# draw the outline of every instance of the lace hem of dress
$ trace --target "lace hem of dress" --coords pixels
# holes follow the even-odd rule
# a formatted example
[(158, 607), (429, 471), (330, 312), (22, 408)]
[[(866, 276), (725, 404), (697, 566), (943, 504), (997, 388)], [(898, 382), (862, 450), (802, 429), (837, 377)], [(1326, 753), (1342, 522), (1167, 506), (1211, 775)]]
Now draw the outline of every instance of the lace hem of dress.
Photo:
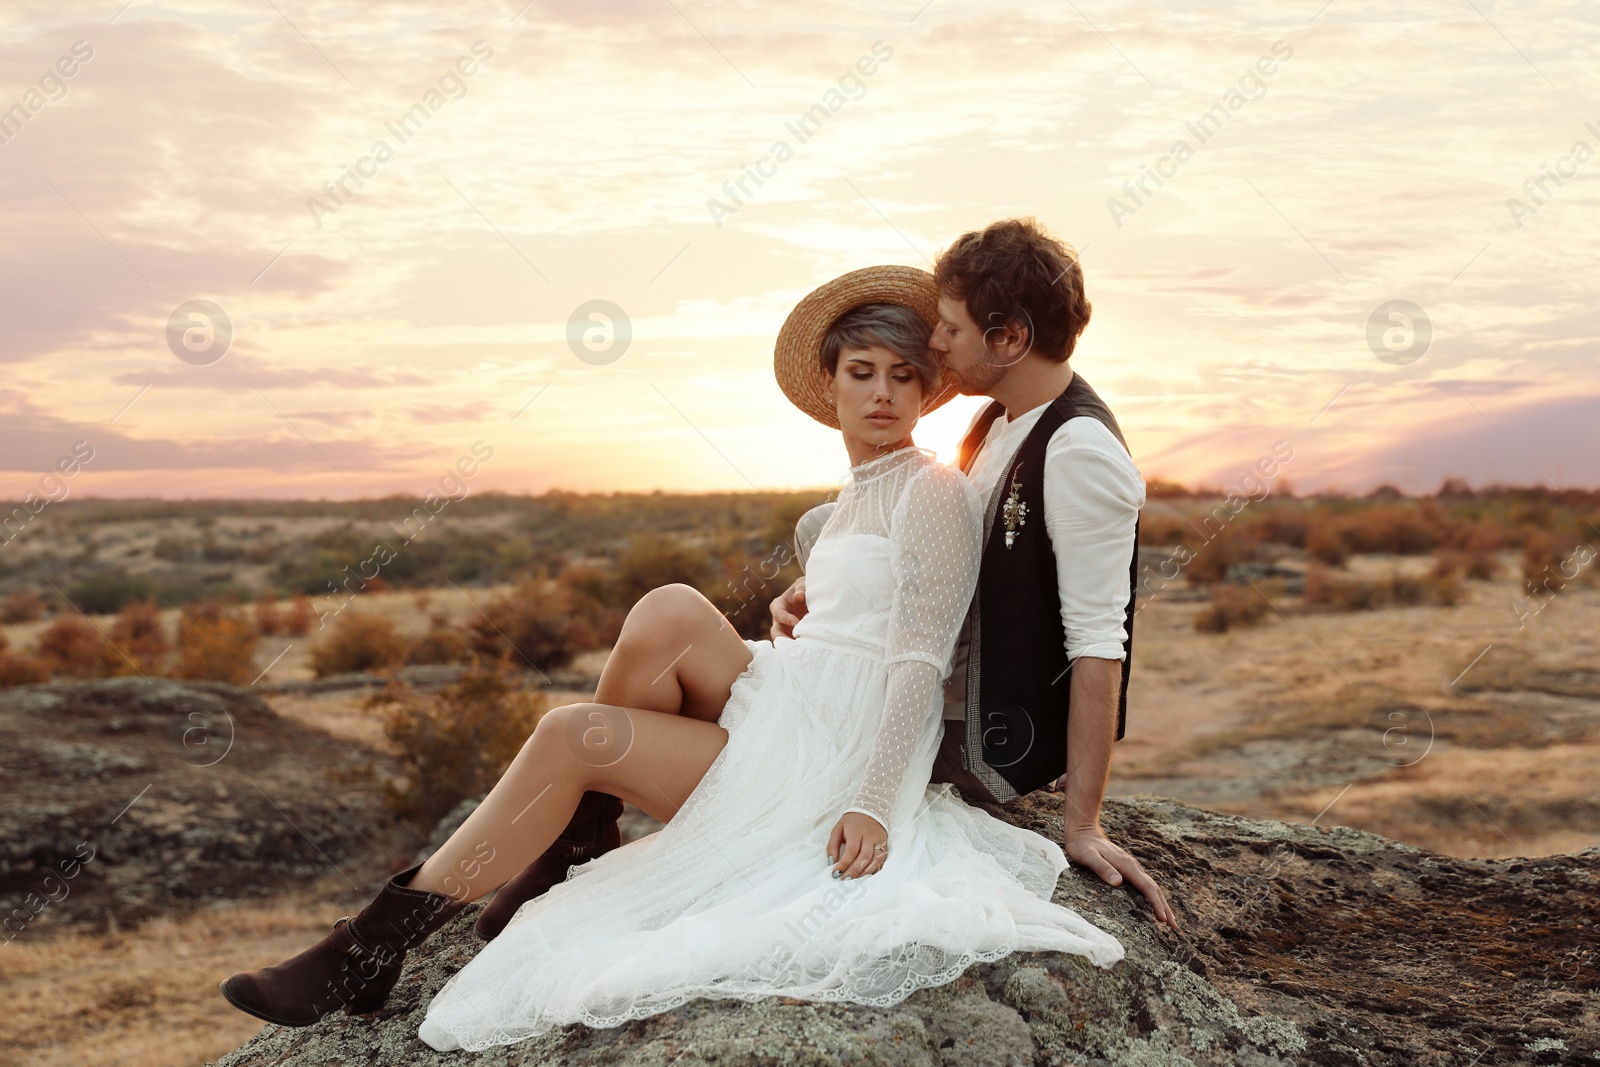
[[(937, 962), (934, 969), (909, 973), (892, 992), (879, 995), (853, 994), (849, 989), (826, 989), (801, 993), (791, 990), (743, 991), (714, 983), (682, 990), (615, 1014), (602, 1014), (580, 1011), (574, 1022), (596, 1029), (611, 1028), (666, 1012), (699, 998), (721, 998), (755, 1002), (778, 996), (790, 996), (814, 1002), (851, 1003), (883, 1008), (895, 1006), (920, 989), (947, 985), (974, 964), (999, 960), (1017, 951), (1018, 943), (1011, 942), (994, 949), (953, 954), (936, 947), (914, 942), (906, 944), (895, 956), (903, 959), (907, 953), (921, 958), (925, 952)], [(542, 1029), (517, 1032), (497, 1029), (487, 1040), (463, 1041), (464, 1034), (440, 1020), (431, 1020), (435, 1026), (449, 1034), (464, 1051), (477, 1051), (520, 1042), (563, 1024), (553, 1024)]]

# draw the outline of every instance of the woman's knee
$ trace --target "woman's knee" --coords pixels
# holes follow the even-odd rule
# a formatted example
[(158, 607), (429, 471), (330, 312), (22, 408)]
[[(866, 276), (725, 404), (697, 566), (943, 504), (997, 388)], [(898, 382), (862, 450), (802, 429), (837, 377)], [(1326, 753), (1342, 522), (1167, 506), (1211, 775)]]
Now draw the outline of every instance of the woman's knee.
[(720, 614), (712, 603), (700, 592), (689, 585), (678, 583), (657, 587), (641, 597), (630, 611), (623, 635), (636, 640), (666, 640), (703, 627), (712, 617)]
[(594, 768), (606, 766), (625, 755), (633, 736), (633, 725), (628, 709), (584, 701), (551, 709), (541, 717), (531, 740), (543, 758), (562, 762), (581, 778), (586, 778)]

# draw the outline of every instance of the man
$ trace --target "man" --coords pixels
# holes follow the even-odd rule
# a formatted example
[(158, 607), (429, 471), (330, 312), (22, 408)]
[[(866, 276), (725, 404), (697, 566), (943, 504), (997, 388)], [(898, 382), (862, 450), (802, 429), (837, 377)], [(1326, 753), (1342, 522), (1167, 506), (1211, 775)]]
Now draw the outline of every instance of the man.
[[(1137, 517), (1145, 491), (1111, 414), (1067, 362), (1090, 313), (1076, 256), (1029, 221), (1007, 220), (959, 238), (936, 264), (940, 321), (931, 342), (947, 374), (969, 395), (988, 395), (997, 401), (976, 418), (962, 446), (962, 464), (989, 503), (984, 560), (976, 599), (956, 651), (956, 667), (946, 688), (945, 732), (932, 781), (953, 783), (966, 801), (995, 810), (1001, 802), (1038, 788), (1064, 791), (1067, 816), (1063, 851), (1113, 886), (1128, 880), (1150, 900), (1158, 920), (1176, 927), (1176, 919), (1161, 891), (1133, 857), (1108, 839), (1099, 823), (1114, 739), (1122, 737), (1131, 635)], [(569, 868), (617, 848), (622, 802), (604, 793), (587, 792), (568, 826), (547, 851), (498, 891), (478, 919), (477, 932), (488, 940), (500, 932), (522, 904), (565, 878)], [(786, 636), (805, 611), (803, 578), (771, 604), (774, 636)], [(678, 650), (641, 646), (632, 660), (653, 662)], [(801, 520), (800, 541), (816, 534), (820, 511)], [(613, 703), (640, 704), (640, 697), (613, 694)]]
[[(1108, 408), (1068, 362), (1091, 311), (1076, 255), (1030, 220), (1005, 220), (960, 237), (935, 263), (940, 321), (930, 342), (947, 374), (964, 394), (990, 396), (994, 402), (976, 416), (960, 448), (960, 463), (988, 504), (981, 578), (946, 688), (945, 741), (933, 768), (933, 782), (951, 782), (968, 802), (989, 808), (1039, 787), (1064, 793), (1064, 852), (1114, 886), (1127, 880), (1151, 902), (1157, 920), (1176, 929), (1176, 918), (1163, 893), (1134, 857), (1109, 839), (1099, 823), (1114, 742), (1124, 734), (1130, 661), (1138, 514), (1144, 503), (1144, 484)], [(803, 578), (771, 604), (774, 636), (788, 636), (805, 610)]]

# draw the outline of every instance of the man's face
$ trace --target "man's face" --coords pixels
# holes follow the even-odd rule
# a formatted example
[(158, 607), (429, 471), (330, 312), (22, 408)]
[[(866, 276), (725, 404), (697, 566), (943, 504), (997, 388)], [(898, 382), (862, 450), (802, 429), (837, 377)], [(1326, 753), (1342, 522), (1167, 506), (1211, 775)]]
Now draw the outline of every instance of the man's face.
[(968, 395), (984, 395), (1005, 376), (1007, 367), (999, 362), (986, 346), (984, 332), (972, 319), (964, 301), (942, 292), (938, 299), (939, 322), (933, 332), (929, 343), (946, 374), (952, 379), (961, 393)]

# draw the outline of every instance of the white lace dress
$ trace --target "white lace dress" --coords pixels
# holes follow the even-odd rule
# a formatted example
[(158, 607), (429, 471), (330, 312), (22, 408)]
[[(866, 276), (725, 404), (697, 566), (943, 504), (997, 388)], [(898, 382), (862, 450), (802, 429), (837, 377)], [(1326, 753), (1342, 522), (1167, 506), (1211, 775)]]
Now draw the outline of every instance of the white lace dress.
[[(1025, 949), (1078, 953), (1107, 968), (1125, 955), (1118, 940), (1049, 898), (1068, 861), (1055, 841), (995, 819), (928, 781), (941, 734), (942, 684), (977, 579), (981, 504), (966, 477), (911, 446), (855, 467), (808, 559), (807, 614), (789, 639), (747, 642), (755, 656), (735, 684), (719, 722), (730, 736), (706, 775), (665, 829), (573, 869), (567, 880), (521, 908), (506, 929), (445, 985), (430, 1003), (419, 1036), (438, 1051), (512, 1044), (569, 1022), (603, 1028), (661, 1012), (697, 997), (752, 999), (776, 995), (889, 1007), (919, 988), (950, 982), (972, 963)], [(827, 837), (842, 813), (852, 810), (872, 815), (888, 828), (889, 853), (880, 872), (858, 879), (834, 880), (826, 854)]]

